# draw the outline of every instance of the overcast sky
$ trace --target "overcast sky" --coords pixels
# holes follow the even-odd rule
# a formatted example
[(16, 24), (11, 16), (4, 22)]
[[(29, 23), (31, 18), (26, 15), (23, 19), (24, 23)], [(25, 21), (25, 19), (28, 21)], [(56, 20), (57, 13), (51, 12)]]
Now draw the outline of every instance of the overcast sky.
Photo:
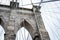
[(45, 27), (49, 34), (51, 40), (60, 40), (60, 1), (55, 1), (57, 2), (53, 2), (45, 3), (41, 4), (41, 9), (40, 12), (41, 10), (41, 14)]

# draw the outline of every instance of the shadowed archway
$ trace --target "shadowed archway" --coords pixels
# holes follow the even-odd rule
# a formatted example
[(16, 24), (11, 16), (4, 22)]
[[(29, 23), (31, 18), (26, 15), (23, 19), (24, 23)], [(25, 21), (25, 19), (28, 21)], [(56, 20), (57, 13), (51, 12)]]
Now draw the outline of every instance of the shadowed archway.
[(0, 17), (0, 25), (4, 27), (4, 23), (2, 19)]
[(20, 26), (26, 28), (31, 35), (33, 39), (33, 34), (34, 30), (32, 26), (33, 25), (31, 25), (25, 20), (21, 22)]

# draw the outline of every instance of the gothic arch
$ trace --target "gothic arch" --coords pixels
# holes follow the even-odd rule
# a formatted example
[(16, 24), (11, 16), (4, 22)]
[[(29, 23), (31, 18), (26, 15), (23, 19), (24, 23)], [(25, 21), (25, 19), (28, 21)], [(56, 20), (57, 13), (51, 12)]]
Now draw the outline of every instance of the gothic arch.
[[(32, 38), (28, 30), (24, 27), (23, 27), (19, 29), (16, 35), (16, 40), (18, 39), (19, 40), (25, 40), (23, 39), (28, 40), (32, 40)], [(20, 36), (19, 37), (19, 35), (20, 35)]]
[[(24, 20), (29, 24), (30, 24), (33, 29), (34, 29), (35, 25), (31, 20), (32, 19), (27, 19), (29, 18), (25, 19)], [(23, 21), (24, 23), (23, 19), (20, 23), (20, 26)]]
[(39, 35), (36, 30), (36, 26), (34, 21), (30, 19), (26, 18), (28, 19), (26, 19), (22, 20), (24, 19), (20, 20), (20, 21), (19, 25), (16, 26), (15, 29), (16, 27), (15, 34), (19, 31), (20, 28), (24, 27), (23, 24), (24, 22), (25, 27), (28, 31), (30, 34), (33, 40), (37, 34), (39, 37)]
[(28, 23), (25, 19), (24, 21), (22, 21), (20, 25), (21, 27), (25, 27), (29, 32), (32, 37), (33, 37), (33, 33), (34, 31), (33, 27), (29, 24), (29, 21)]

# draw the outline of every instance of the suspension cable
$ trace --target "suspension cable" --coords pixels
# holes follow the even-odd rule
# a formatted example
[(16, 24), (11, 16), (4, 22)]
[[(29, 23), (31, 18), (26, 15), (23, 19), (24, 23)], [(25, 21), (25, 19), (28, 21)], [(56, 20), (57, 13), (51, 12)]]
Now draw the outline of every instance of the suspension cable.
[[(41, 39), (42, 37), (42, 35), (40, 31), (39, 32), (39, 27), (37, 19), (37, 16), (35, 14), (35, 10), (33, 8), (33, 13), (35, 18), (37, 30), (38, 30), (39, 38), (39, 40), (43, 40)], [(32, 0), (31, 1), (32, 7), (33, 5)], [(43, 0), (41, 0), (41, 1), (42, 1)], [(40, 4), (39, 3), (39, 5), (40, 5)]]

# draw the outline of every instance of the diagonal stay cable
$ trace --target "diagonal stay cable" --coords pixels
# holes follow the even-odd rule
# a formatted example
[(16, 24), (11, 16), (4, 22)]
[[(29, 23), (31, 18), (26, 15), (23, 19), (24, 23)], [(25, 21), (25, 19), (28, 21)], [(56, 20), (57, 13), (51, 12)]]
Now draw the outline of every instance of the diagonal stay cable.
[[(39, 40), (42, 40), (42, 35), (40, 31), (39, 32), (39, 27), (37, 17), (37, 15), (35, 15), (35, 10), (33, 8), (33, 12), (35, 19), (36, 25), (39, 36)], [(31, 1), (32, 6), (34, 6), (32, 2), (32, 0)]]
[[(52, 31), (56, 36), (58, 38), (56, 34), (56, 31), (55, 33), (51, 27), (50, 28)], [(50, 20), (51, 19), (47, 18), (45, 14), (43, 15), (48, 19), (46, 20)], [(48, 24), (47, 21), (46, 23)], [(52, 22), (51, 24), (53, 24)], [(55, 26), (55, 25), (54, 24), (54, 26)]]

